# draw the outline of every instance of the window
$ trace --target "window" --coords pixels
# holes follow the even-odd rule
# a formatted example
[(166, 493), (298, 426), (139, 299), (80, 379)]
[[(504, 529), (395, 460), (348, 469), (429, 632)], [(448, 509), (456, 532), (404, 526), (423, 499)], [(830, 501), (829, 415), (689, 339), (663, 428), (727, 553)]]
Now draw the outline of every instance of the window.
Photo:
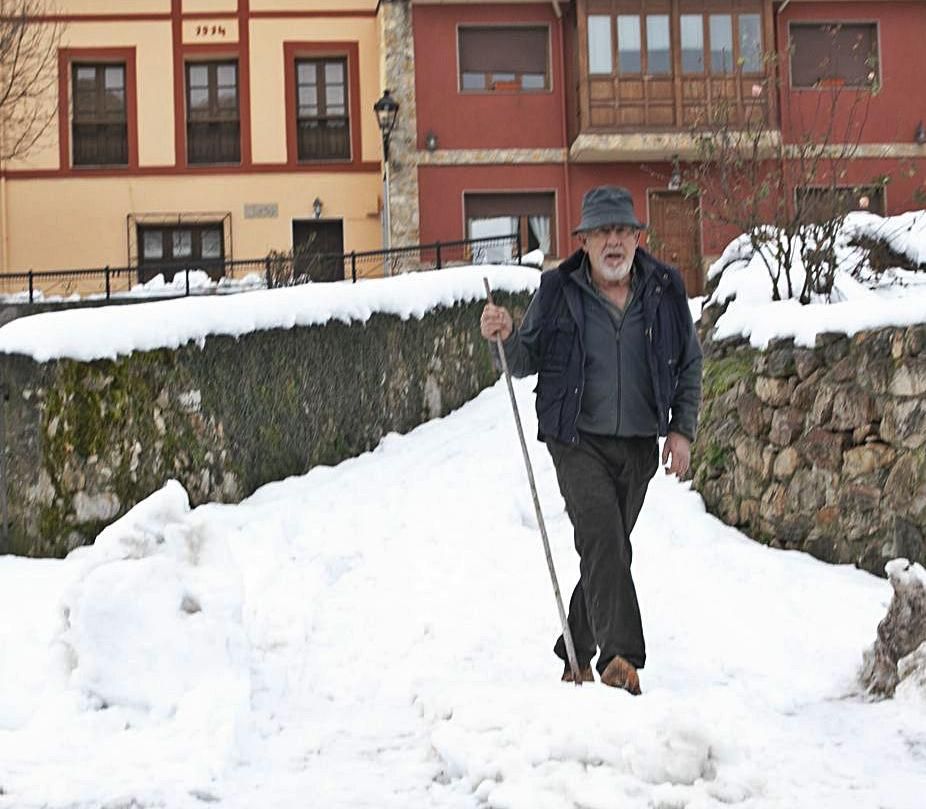
[(799, 206), (804, 210), (807, 221), (814, 222), (822, 222), (845, 214), (851, 211), (863, 211), (883, 216), (885, 211), (884, 198), (884, 188), (881, 184), (873, 186), (843, 187), (821, 187), (803, 186), (795, 188), (795, 198)]
[(176, 271), (188, 269), (206, 269), (215, 279), (223, 274), (224, 249), (223, 228), (221, 222), (196, 225), (155, 226), (138, 226), (139, 264), (145, 271), (140, 273), (146, 281), (161, 272), (169, 282)]
[(703, 15), (697, 14), (683, 14), (680, 18), (682, 72), (686, 74), (699, 74), (704, 72), (704, 42)]
[(878, 73), (877, 23), (790, 23), (791, 79), (793, 87), (809, 88), (833, 86), (869, 87), (877, 83)]
[(587, 0), (592, 12), (586, 16), (588, 91), (579, 103), (586, 105), (588, 127), (684, 128), (697, 127), (715, 111), (741, 122), (757, 108), (767, 109), (770, 103), (765, 88), (766, 69), (763, 38), (767, 22), (759, 0)]
[(129, 161), (127, 116), (126, 111), (126, 65), (121, 64), (72, 64), (73, 113), (72, 118), (72, 163), (76, 166), (126, 166)]
[(301, 161), (315, 160), (350, 159), (351, 151), (347, 91), (347, 62), (345, 58), (329, 59), (298, 59), (295, 65), (296, 77), (297, 157)]
[(618, 67), (620, 73), (640, 73), (642, 69), (640, 16), (620, 15), (617, 17), (618, 37)]
[(646, 16), (647, 56), (647, 73), (651, 75), (669, 75), (672, 71), (671, 59), (672, 60), (669, 29), (669, 16), (663, 14)]
[(588, 20), (589, 64), (590, 73), (596, 74), (611, 74), (612, 66), (611, 17), (606, 15), (589, 15)]
[(240, 134), (237, 62), (208, 62), (204, 63), (188, 63), (186, 67), (187, 89), (187, 159), (189, 164), (224, 164), (240, 162)]
[(732, 28), (732, 17), (728, 14), (710, 14), (709, 19), (710, 43), (710, 65), (712, 74), (722, 74), (732, 72), (734, 68), (734, 62)]
[[(681, 54), (681, 65), (683, 74), (703, 74), (708, 64), (712, 74), (730, 73), (738, 68), (745, 73), (763, 73), (763, 56), (761, 17), (760, 13), (688, 13), (693, 2), (685, 5), (686, 12), (678, 15), (678, 44)], [(672, 73), (672, 51), (676, 45), (671, 35), (670, 14), (635, 14), (617, 13), (616, 18), (617, 42), (617, 65), (619, 74), (668, 75)], [(613, 70), (611, 35), (611, 15), (588, 15), (589, 72), (593, 74), (611, 74)], [(644, 34), (646, 43), (644, 64), (642, 43)]]
[(738, 62), (743, 73), (762, 73), (764, 66), (764, 60), (762, 43), (761, 18), (759, 14), (739, 14), (738, 19), (739, 53)]
[[(465, 91), (542, 91), (551, 88), (548, 64), (549, 36), (547, 27), (499, 27), (460, 27), (459, 32), (459, 54), (460, 88)], [(598, 37), (604, 36), (600, 31)]]
[(514, 245), (503, 238), (517, 232), (523, 253), (538, 249), (547, 256), (556, 255), (554, 219), (555, 198), (553, 193), (515, 193), (471, 194), (467, 193), (464, 199), (468, 239), (499, 237), (499, 242), (474, 247), (474, 260), (487, 262), (508, 260), (513, 257)]

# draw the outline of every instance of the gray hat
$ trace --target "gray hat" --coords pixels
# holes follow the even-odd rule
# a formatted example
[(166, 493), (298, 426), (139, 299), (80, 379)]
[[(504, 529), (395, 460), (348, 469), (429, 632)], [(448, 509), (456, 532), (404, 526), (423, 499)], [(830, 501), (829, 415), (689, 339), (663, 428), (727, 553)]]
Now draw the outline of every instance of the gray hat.
[(588, 231), (601, 227), (615, 225), (626, 225), (640, 229), (645, 229), (645, 225), (638, 221), (634, 213), (633, 202), (630, 192), (625, 188), (613, 186), (599, 186), (590, 189), (584, 195), (582, 205), (582, 218), (580, 224), (572, 233)]

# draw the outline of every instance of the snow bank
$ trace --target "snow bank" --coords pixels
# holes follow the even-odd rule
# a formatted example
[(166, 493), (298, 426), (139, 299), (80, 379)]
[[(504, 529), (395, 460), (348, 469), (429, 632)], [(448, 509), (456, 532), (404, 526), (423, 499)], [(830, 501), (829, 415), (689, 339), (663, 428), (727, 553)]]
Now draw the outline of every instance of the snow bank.
[(83, 709), (119, 714), (129, 723), (158, 727), (200, 759), (204, 756), (221, 768), (234, 756), (250, 713), (249, 645), (242, 627), (242, 585), (222, 540), (207, 536), (189, 521), (188, 495), (178, 482), (171, 481), (102, 532), (94, 545), (73, 551), (68, 561), (76, 570), (62, 600), (63, 626), (57, 641), (64, 649), (69, 671), (68, 690), (76, 694)]
[(16, 320), (0, 328), (0, 353), (23, 353), (41, 362), (62, 357), (88, 361), (161, 348), (176, 348), (191, 342), (201, 343), (210, 335), (238, 336), (255, 331), (322, 324), (330, 321), (365, 322), (375, 313), (421, 318), (432, 308), (485, 299), (483, 277), (488, 277), (492, 288), (511, 292), (534, 291), (539, 284), (539, 273), (534, 268), (479, 265), (403, 275), (353, 284), (347, 281), (259, 291), (233, 296), (184, 298), (180, 300), (45, 313)]
[(246, 657), (241, 630), (241, 593), (215, 569), (215, 552), (185, 520), (190, 507), (186, 492), (176, 480), (167, 484), (102, 532), (95, 543), (73, 554), (84, 570), (67, 595), (63, 604), (69, 626), (62, 637), (75, 664), (71, 682), (104, 707), (119, 705), (170, 717), (185, 705), (208, 711), (209, 702), (238, 702), (247, 694)]
[[(926, 321), (926, 274), (893, 269), (877, 279), (861, 266), (860, 277), (868, 277), (871, 283), (861, 284), (852, 274), (864, 258), (859, 250), (848, 245), (852, 239), (864, 236), (885, 240), (896, 250), (918, 262), (926, 259), (926, 212), (916, 212), (882, 219), (872, 214), (854, 213), (847, 217), (837, 243), (837, 270), (830, 300), (820, 298), (803, 307), (796, 299), (772, 301), (773, 286), (762, 255), (752, 249), (748, 236), (742, 235), (730, 243), (721, 256), (708, 270), (707, 279), (721, 278), (707, 305), (728, 303), (727, 311), (716, 321), (713, 338), (719, 340), (738, 336), (747, 337), (754, 347), (763, 348), (772, 340), (781, 337), (793, 337), (797, 345), (813, 346), (817, 335), (826, 331), (848, 334), (890, 326), (908, 326)], [(798, 294), (804, 282), (805, 270), (797, 248), (790, 272), (793, 290)], [(780, 293), (787, 294), (783, 274), (778, 286)]]
[[(185, 491), (171, 483), (101, 534), (97, 547), (79, 549), (64, 560), (0, 560), (0, 608), (15, 619), (0, 622), (0, 808), (89, 809), (128, 807), (323, 809), (614, 809), (835, 807), (921, 809), (926, 783), (923, 711), (907, 700), (865, 701), (855, 693), (855, 671), (891, 595), (888, 583), (855, 569), (761, 546), (711, 517), (689, 485), (657, 473), (634, 533), (634, 565), (649, 654), (638, 699), (596, 683), (578, 688), (558, 682), (562, 667), (551, 651), (558, 621), (505, 384), (500, 382), (446, 418), (432, 421), (403, 436), (388, 435), (372, 453), (264, 487), (239, 505), (208, 504), (189, 512)], [(547, 452), (530, 442), (537, 485), (561, 586), (568, 593), (578, 574), (572, 533)], [(527, 434), (535, 429), (530, 377), (513, 384)]]

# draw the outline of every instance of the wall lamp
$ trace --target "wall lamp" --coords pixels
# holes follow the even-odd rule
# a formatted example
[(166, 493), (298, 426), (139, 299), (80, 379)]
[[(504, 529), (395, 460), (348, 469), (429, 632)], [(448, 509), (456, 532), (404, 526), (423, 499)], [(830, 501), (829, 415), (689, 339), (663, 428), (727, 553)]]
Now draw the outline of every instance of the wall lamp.
[(388, 164), (389, 156), (389, 143), (396, 121), (399, 109), (399, 103), (390, 95), (390, 90), (386, 89), (380, 99), (375, 103), (373, 108), (377, 118), (382, 137), (384, 159)]
[(425, 136), (425, 147), (428, 152), (433, 152), (437, 150), (438, 146), (438, 136), (433, 130), (429, 130)]
[(914, 134), (914, 139), (917, 144), (922, 145), (926, 144), (926, 129), (922, 120), (920, 120), (917, 125)]
[(316, 219), (319, 219), (321, 215), (323, 207), (323, 201), (318, 197), (316, 197), (313, 202), (312, 205), (314, 213)]

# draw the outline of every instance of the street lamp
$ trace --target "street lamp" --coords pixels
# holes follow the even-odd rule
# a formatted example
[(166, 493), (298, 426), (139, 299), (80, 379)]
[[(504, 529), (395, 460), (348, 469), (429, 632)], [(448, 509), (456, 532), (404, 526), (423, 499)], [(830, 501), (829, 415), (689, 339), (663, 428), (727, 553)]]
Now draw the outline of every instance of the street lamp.
[[(399, 104), (391, 95), (387, 88), (380, 99), (374, 104), (373, 109), (376, 115), (382, 138), (384, 161), (383, 186), (383, 241), (384, 249), (390, 249), (390, 211), (389, 188), (389, 142), (396, 123), (399, 108)], [(388, 264), (384, 259), (384, 274), (388, 274)]]

